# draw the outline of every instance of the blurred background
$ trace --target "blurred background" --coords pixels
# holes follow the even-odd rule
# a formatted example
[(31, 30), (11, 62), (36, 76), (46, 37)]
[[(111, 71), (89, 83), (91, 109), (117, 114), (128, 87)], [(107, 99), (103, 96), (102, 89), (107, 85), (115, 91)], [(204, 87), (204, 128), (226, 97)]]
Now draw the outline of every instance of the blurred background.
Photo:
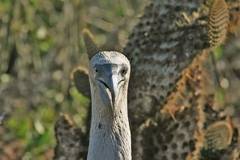
[[(144, 7), (144, 0), (106, 0), (102, 1), (89, 0), (0, 0), (0, 124), (0, 160), (31, 159), (38, 160), (42, 159), (46, 160), (52, 158), (55, 141), (54, 136), (54, 124), (60, 113), (69, 113), (80, 127), (84, 123), (86, 116), (86, 108), (89, 104), (89, 99), (78, 93), (70, 79), (71, 72), (73, 68), (85, 62), (81, 55), (86, 52), (81, 35), (81, 30), (85, 27), (89, 28), (95, 35), (97, 44), (106, 49), (114, 49), (121, 50), (126, 42), (128, 34), (135, 23), (139, 14)], [(84, 131), (84, 125), (82, 127)]]
[[(72, 70), (79, 65), (83, 65), (86, 61), (84, 58), (85, 49), (81, 34), (82, 29), (86, 27), (91, 30), (96, 38), (96, 42), (103, 49), (121, 51), (126, 43), (129, 34), (134, 25), (137, 21), (148, 0), (107, 0), (101, 1), (89, 0), (2, 0), (0, 2), (0, 160), (14, 160), (18, 159), (29, 160), (45, 160), (52, 159), (55, 142), (54, 133), (54, 124), (60, 113), (68, 113), (81, 128), (86, 132), (85, 124), (87, 112), (89, 104), (89, 99), (77, 91), (70, 78)], [(216, 102), (218, 106), (230, 106), (227, 108), (233, 108), (240, 107), (240, 103), (239, 99), (240, 95), (240, 55), (235, 52), (231, 52), (231, 48), (238, 48), (240, 53), (240, 39), (227, 46), (218, 47), (215, 51), (212, 63), (216, 78), (214, 84), (215, 86)], [(240, 115), (240, 113), (236, 113), (229, 109), (230, 114)], [(232, 54), (224, 54), (225, 51)]]

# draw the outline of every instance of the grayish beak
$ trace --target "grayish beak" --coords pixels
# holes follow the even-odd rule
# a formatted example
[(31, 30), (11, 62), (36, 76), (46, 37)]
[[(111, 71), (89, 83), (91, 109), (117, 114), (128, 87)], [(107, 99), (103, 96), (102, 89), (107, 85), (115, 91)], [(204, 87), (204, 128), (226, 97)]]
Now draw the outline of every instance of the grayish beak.
[(119, 92), (119, 80), (118, 75), (107, 75), (109, 76), (105, 76), (104, 78), (105, 79), (99, 80), (102, 85), (103, 83), (104, 89), (105, 91), (106, 89), (106, 93), (108, 98), (106, 99), (105, 95), (106, 94), (102, 95), (104, 101), (108, 101), (107, 99), (109, 98), (112, 108), (113, 106), (112, 110), (116, 104), (117, 99)]
[(116, 66), (108, 64), (104, 65), (98, 66), (99, 70), (98, 71), (98, 80), (101, 84), (102, 91), (102, 95), (101, 96), (105, 104), (110, 103), (111, 106), (114, 110), (114, 108), (118, 102), (117, 103), (120, 92), (121, 84), (122, 80), (123, 82), (123, 77), (118, 73), (117, 68), (118, 70), (117, 66)]
[(119, 81), (118, 79), (118, 75), (111, 75), (113, 76), (109, 76), (107, 84), (109, 85), (109, 89), (111, 93), (112, 101), (112, 105), (115, 106), (119, 90), (118, 81)]

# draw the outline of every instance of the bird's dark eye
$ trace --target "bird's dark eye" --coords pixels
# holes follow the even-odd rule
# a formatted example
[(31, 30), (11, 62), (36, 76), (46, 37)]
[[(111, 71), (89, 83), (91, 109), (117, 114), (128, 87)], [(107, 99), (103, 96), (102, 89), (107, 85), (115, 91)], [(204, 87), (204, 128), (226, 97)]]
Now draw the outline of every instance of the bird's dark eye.
[(98, 69), (96, 68), (95, 67), (95, 72), (98, 73)]
[(125, 68), (121, 69), (120, 74), (123, 76), (125, 76), (127, 72), (127, 68), (123, 67)]

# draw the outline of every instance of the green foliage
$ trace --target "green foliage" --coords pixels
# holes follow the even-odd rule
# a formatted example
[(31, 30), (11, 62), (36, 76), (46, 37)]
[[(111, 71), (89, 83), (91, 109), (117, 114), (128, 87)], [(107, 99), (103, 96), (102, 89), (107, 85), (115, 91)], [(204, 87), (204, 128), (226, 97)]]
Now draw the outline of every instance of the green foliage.
[(30, 153), (35, 156), (39, 155), (39, 156), (43, 154), (45, 152), (53, 147), (55, 142), (54, 137), (53, 127), (56, 117), (56, 111), (52, 108), (54, 107), (46, 106), (38, 106), (40, 107), (35, 110), (30, 111), (23, 108), (16, 110), (7, 121), (5, 124), (6, 129), (8, 130), (8, 134), (5, 138), (9, 140), (20, 139), (21, 139), (24, 146), (24, 151), (29, 157)]
[[(53, 150), (55, 142), (54, 133), (54, 125), (57, 118), (60, 113), (68, 113), (85, 132), (86, 130), (85, 124), (89, 108), (89, 98), (77, 92), (76, 88), (71, 84), (70, 75), (74, 67), (85, 64), (87, 60), (81, 59), (81, 54), (85, 52), (85, 48), (80, 34), (83, 28), (88, 27), (94, 34), (99, 45), (108, 48), (122, 48), (127, 38), (128, 33), (133, 25), (137, 14), (144, 5), (140, 5), (145, 1), (132, 0), (128, 1), (124, 0), (106, 0), (102, 1), (88, 0), (50, 0), (0, 0), (0, 7), (0, 107), (0, 113), (5, 112), (9, 115), (2, 128), (0, 128), (0, 159), (5, 159), (10, 156), (14, 159), (34, 160), (43, 159), (52, 159)], [(15, 154), (2, 150), (3, 146)]]
[[(74, 87), (70, 89), (70, 93), (73, 98), (73, 102), (72, 100), (73, 106), (78, 106), (75, 108), (70, 108), (70, 109), (72, 113), (76, 112), (79, 113), (73, 116), (73, 117), (75, 121), (76, 121), (78, 125), (79, 123), (79, 126), (84, 126), (84, 125), (86, 121), (87, 115), (89, 104), (90, 102), (88, 98), (83, 96), (81, 93), (79, 93), (75, 87)], [(82, 128), (85, 129), (87, 128)]]
[(27, 134), (31, 127), (31, 124), (28, 117), (25, 116), (23, 117), (19, 115), (16, 115), (9, 119), (6, 123), (6, 128), (8, 128), (10, 132), (8, 133), (11, 133), (6, 136), (10, 136), (9, 139), (10, 137), (15, 138), (25, 139), (29, 136)]
[(216, 60), (218, 60), (222, 58), (223, 56), (223, 51), (222, 46), (217, 47), (214, 51), (214, 56)]

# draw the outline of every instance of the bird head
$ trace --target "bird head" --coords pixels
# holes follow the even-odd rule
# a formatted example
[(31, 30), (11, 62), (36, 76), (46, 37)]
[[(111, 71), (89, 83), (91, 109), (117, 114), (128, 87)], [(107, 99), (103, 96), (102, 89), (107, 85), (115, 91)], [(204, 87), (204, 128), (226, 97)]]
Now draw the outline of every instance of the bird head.
[(89, 74), (90, 82), (92, 89), (92, 95), (96, 93), (99, 97), (99, 99), (105, 106), (109, 106), (114, 109), (114, 107), (118, 105), (123, 99), (121, 98), (126, 98), (129, 79), (130, 73), (130, 64), (127, 58), (122, 54), (118, 52), (114, 51), (103, 51), (97, 53), (90, 59), (89, 68)]

